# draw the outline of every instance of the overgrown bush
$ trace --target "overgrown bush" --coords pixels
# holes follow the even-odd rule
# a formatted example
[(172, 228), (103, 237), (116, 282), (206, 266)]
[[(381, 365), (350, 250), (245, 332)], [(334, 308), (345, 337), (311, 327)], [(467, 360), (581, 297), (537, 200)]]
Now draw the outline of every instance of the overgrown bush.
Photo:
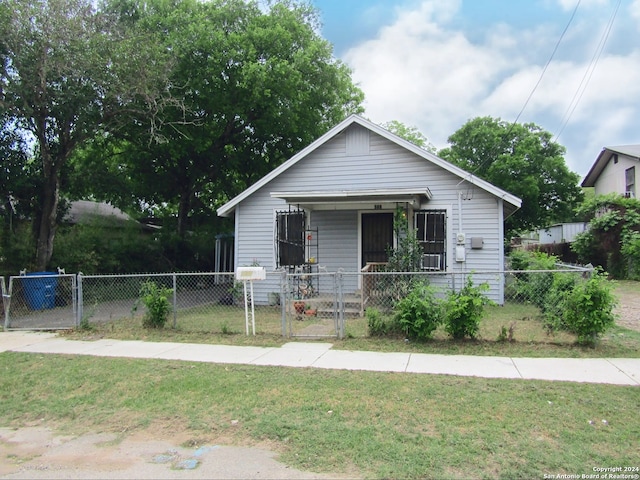
[[(163, 328), (167, 322), (171, 308), (171, 303), (169, 299), (173, 291), (172, 289), (159, 286), (154, 281), (148, 281), (141, 284), (139, 301), (143, 303), (147, 310), (143, 319), (143, 326), (146, 328)], [(138, 307), (136, 305), (134, 309)]]
[(112, 220), (96, 218), (85, 224), (65, 225), (60, 227), (56, 236), (54, 252), (50, 264), (64, 268), (69, 272), (76, 272), (80, 271), (86, 274), (159, 272), (168, 270), (169, 265), (163, 259), (163, 253), (160, 247), (152, 235), (142, 231), (140, 225), (134, 222), (117, 223)]
[(627, 264), (627, 278), (631, 280), (640, 280), (640, 232), (634, 231), (628, 233), (625, 237), (622, 245), (621, 252)]
[(617, 303), (612, 291), (612, 286), (604, 274), (600, 271), (596, 271), (587, 281), (579, 283), (569, 292), (564, 303), (564, 320), (569, 331), (576, 334), (579, 343), (590, 345), (595, 344), (599, 336), (616, 323), (613, 311)]
[(395, 305), (395, 315), (394, 317), (399, 329), (410, 339), (423, 340), (430, 339), (436, 328), (443, 322), (444, 314), (442, 301), (436, 298), (435, 291), (432, 287), (424, 283), (417, 283), (406, 297), (399, 300)]
[(545, 328), (551, 332), (558, 330), (568, 330), (565, 320), (564, 315), (566, 308), (566, 302), (567, 298), (571, 292), (576, 286), (580, 278), (577, 275), (557, 272), (554, 275), (552, 283), (543, 300), (542, 312), (545, 319)]
[(465, 337), (475, 338), (478, 331), (480, 322), (483, 316), (485, 306), (494, 303), (482, 293), (489, 289), (487, 282), (474, 287), (471, 277), (468, 277), (466, 284), (459, 292), (452, 292), (448, 295), (445, 307), (446, 312), (445, 317), (445, 330), (453, 339), (461, 339)]
[(576, 213), (590, 223), (588, 229), (577, 236), (571, 247), (577, 254), (581, 261), (588, 262), (606, 269), (609, 275), (617, 279), (632, 279), (640, 277), (640, 235), (640, 200), (633, 198), (626, 198), (618, 194), (598, 195), (582, 204)]
[(542, 309), (544, 308), (544, 300), (553, 282), (554, 273), (550, 272), (540, 273), (541, 272), (530, 273), (522, 272), (528, 270), (538, 270), (543, 271), (554, 270), (558, 261), (557, 257), (540, 252), (518, 251), (511, 252), (509, 259), (510, 268), (521, 272), (515, 274), (515, 281), (509, 286), (508, 297), (523, 303), (531, 303)]
[(365, 315), (367, 320), (368, 330), (369, 336), (380, 337), (394, 333), (398, 330), (392, 320), (383, 316), (379, 309), (371, 307), (366, 309)]

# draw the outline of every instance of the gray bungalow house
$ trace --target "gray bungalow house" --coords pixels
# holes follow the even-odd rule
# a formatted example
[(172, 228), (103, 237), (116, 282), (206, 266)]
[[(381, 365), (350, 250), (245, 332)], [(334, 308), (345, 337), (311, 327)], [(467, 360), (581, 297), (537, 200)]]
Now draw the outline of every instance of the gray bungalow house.
[[(504, 266), (504, 220), (521, 206), (520, 199), (422, 149), (357, 115), (352, 115), (250, 187), (218, 209), (218, 216), (235, 218), (234, 262), (236, 266), (246, 266), (257, 263), (270, 271), (281, 269), (296, 271), (360, 272), (387, 260), (387, 246), (394, 245), (393, 215), (400, 206), (407, 214), (414, 232), (424, 248), (422, 269), (432, 273), (432, 283), (460, 285), (463, 280), (454, 279), (470, 272), (487, 272), (486, 279), (491, 287), (489, 294), (498, 304), (503, 302), (503, 279), (498, 273)], [(267, 303), (268, 292), (278, 291), (279, 281), (277, 275), (268, 275), (267, 280), (254, 283), (255, 303)], [(355, 292), (361, 288), (361, 275), (345, 275), (345, 289)]]

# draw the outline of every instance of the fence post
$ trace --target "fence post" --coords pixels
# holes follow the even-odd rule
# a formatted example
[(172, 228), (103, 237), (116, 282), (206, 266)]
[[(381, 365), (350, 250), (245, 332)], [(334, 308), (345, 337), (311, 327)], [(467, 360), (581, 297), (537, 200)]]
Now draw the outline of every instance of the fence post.
[(288, 303), (287, 292), (287, 274), (284, 268), (281, 272), (280, 291), (281, 317), (281, 328), (282, 336), (285, 337), (287, 336), (287, 324), (286, 311)]
[(83, 276), (82, 272), (78, 272), (77, 276), (76, 297), (77, 310), (76, 323), (78, 327), (82, 324), (83, 312)]
[(9, 322), (9, 307), (10, 297), (7, 293), (6, 288), (4, 276), (0, 277), (1, 283), (2, 302), (3, 306), (4, 328), (8, 328)]
[(173, 328), (175, 329), (177, 326), (177, 277), (175, 273), (172, 275), (173, 287)]
[(338, 271), (336, 275), (338, 290), (338, 338), (343, 340), (344, 336), (344, 305), (343, 282), (343, 273)]

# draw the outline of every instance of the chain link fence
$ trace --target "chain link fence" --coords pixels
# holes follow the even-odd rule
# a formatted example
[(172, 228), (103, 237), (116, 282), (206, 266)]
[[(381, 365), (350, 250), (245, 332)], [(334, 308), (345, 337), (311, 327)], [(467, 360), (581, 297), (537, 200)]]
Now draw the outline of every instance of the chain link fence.
[(366, 310), (372, 307), (391, 315), (397, 302), (406, 296), (417, 283), (427, 283), (433, 287), (437, 297), (445, 298), (449, 292), (461, 290), (469, 277), (475, 286), (487, 282), (490, 286), (487, 296), (500, 304), (525, 304), (540, 308), (548, 290), (557, 276), (567, 276), (577, 281), (590, 275), (593, 269), (559, 266), (557, 270), (533, 271), (504, 271), (453, 273), (328, 272), (314, 273), (268, 272), (264, 281), (256, 281), (247, 291), (247, 303), (243, 282), (237, 282), (233, 273), (199, 273), (100, 275), (35, 274), (9, 277), (8, 286), (2, 281), (5, 329), (55, 330), (115, 322), (122, 326), (140, 327), (146, 310), (140, 299), (142, 284), (151, 282), (170, 291), (171, 312), (166, 327), (188, 332), (206, 334), (227, 334), (249, 333), (249, 324), (255, 319), (255, 333), (307, 338), (338, 337), (367, 335)]

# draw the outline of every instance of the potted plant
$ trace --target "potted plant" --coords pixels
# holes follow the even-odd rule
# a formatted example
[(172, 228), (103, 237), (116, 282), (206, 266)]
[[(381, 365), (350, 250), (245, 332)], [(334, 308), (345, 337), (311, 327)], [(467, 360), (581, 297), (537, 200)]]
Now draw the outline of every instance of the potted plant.
[(294, 300), (294, 307), (296, 314), (301, 315), (304, 313), (305, 309), (306, 306), (304, 301), (300, 300)]
[(312, 308), (311, 305), (307, 305), (309, 304), (305, 305), (305, 309), (304, 311), (306, 316), (316, 316), (317, 314), (317, 308)]

